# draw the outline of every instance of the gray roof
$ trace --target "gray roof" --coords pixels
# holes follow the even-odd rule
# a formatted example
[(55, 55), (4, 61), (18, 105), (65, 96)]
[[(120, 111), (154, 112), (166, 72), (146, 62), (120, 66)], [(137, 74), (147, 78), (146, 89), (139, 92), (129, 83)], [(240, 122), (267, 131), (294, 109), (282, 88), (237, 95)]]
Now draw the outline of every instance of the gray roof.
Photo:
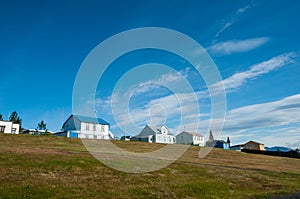
[(188, 134), (199, 137), (203, 137), (203, 135), (193, 132), (190, 132), (184, 131), (179, 134), (184, 133)]
[(151, 125), (147, 125), (150, 129), (156, 133), (161, 133), (161, 129), (163, 126), (167, 128), (168, 132), (168, 135), (173, 135), (165, 125), (159, 125), (155, 126)]

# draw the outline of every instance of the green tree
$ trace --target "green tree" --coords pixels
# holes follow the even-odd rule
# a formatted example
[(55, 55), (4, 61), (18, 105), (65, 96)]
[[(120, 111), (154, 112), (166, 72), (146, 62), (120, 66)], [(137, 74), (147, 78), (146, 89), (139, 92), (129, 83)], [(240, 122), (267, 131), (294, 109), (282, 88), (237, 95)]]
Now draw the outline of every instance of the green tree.
[(22, 130), (22, 126), (21, 128), (22, 123), (22, 119), (21, 118), (15, 110), (14, 113), (13, 111), (9, 118), (9, 121), (13, 122), (13, 123), (21, 125), (20, 126), (20, 133)]
[(0, 121), (3, 121), (3, 117), (1, 113), (0, 116)]
[(37, 129), (40, 130), (46, 130), (46, 127), (47, 125), (44, 121), (43, 119), (42, 121), (38, 123)]

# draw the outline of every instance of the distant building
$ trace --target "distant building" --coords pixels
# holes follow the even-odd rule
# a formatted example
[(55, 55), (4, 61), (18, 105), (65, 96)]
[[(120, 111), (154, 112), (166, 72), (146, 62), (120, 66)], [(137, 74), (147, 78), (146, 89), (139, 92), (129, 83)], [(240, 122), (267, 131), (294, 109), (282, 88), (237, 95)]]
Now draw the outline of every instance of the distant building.
[(230, 146), (230, 150), (240, 151), (244, 148), (244, 144), (238, 144), (240, 145), (236, 145)]
[(153, 126), (146, 125), (139, 134), (131, 137), (131, 140), (138, 141), (148, 142), (153, 143), (159, 143), (172, 144), (176, 143), (176, 138), (168, 129), (165, 125)]
[(27, 129), (22, 132), (23, 134), (38, 135), (49, 133), (51, 133), (46, 130), (31, 129)]
[(129, 136), (123, 136), (119, 139), (125, 141), (130, 141), (131, 137), (132, 136), (127, 135)]
[(182, 132), (177, 135), (176, 136), (176, 143), (179, 144), (190, 144), (200, 146), (204, 146), (204, 139), (203, 135), (196, 133), (192, 132), (188, 132), (184, 131)]
[(71, 115), (66, 121), (63, 125), (63, 131), (61, 132), (56, 133), (57, 136), (64, 136), (72, 138), (78, 138), (97, 139), (113, 139), (113, 135), (109, 130), (109, 123), (99, 118), (88, 117), (75, 115)]
[(214, 148), (219, 148), (227, 150), (231, 149), (230, 148), (230, 143), (228, 143), (222, 140), (214, 140)]
[(0, 121), (0, 133), (15, 134), (19, 134), (20, 126), (20, 124), (16, 124), (10, 121)]
[(265, 149), (264, 144), (258, 142), (252, 141), (250, 141), (244, 144), (244, 149), (251, 150), (260, 150), (264, 151)]

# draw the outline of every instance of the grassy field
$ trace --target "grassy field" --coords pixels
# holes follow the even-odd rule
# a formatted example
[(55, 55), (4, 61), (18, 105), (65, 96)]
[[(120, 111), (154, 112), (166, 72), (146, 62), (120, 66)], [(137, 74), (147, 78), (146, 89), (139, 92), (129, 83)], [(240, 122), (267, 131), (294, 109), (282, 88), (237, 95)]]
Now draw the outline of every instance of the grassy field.
[[(86, 150), (80, 140), (60, 137), (48, 136), (14, 135), (8, 135), (0, 134), (0, 198), (266, 198), (276, 195), (282, 195), (300, 191), (300, 159), (295, 159), (249, 154), (238, 152), (215, 149), (204, 159), (197, 158), (199, 147), (191, 147), (179, 160), (165, 168), (151, 173), (137, 174), (125, 173), (111, 169), (92, 157)], [(131, 142), (113, 141), (119, 146), (129, 151), (136, 151), (140, 152), (154, 150), (162, 147), (162, 144), (153, 144), (138, 142)]]

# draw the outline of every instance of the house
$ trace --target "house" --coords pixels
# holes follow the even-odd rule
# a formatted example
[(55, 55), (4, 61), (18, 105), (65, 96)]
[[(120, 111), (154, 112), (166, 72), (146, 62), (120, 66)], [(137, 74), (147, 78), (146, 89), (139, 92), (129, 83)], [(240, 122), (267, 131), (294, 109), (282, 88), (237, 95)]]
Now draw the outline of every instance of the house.
[(148, 142), (153, 143), (159, 143), (172, 144), (176, 143), (176, 138), (168, 129), (165, 125), (153, 126), (146, 125), (138, 135), (134, 136), (131, 137), (131, 140), (138, 141)]
[(251, 150), (260, 150), (264, 151), (265, 149), (264, 144), (258, 142), (252, 141), (250, 141), (244, 144), (244, 149)]
[(20, 126), (20, 124), (16, 124), (10, 121), (0, 121), (0, 133), (18, 134), (19, 134)]
[(222, 140), (214, 140), (214, 148), (219, 148), (227, 150), (231, 149), (230, 148), (230, 143), (228, 143)]
[(71, 115), (66, 121), (63, 125), (62, 130), (64, 131), (56, 133), (57, 136), (64, 136), (72, 138), (77, 138), (98, 139), (113, 139), (113, 135), (109, 130), (109, 123), (99, 118), (88, 117), (76, 115)]
[(199, 133), (189, 132), (184, 131), (182, 132), (177, 135), (176, 136), (176, 143), (179, 144), (190, 144), (200, 146), (204, 146), (204, 139), (203, 135), (197, 134)]
[(119, 139), (125, 141), (130, 141), (131, 137), (132, 136), (123, 136)]
[(240, 151), (244, 148), (244, 144), (240, 144), (236, 145), (230, 146), (230, 150)]

